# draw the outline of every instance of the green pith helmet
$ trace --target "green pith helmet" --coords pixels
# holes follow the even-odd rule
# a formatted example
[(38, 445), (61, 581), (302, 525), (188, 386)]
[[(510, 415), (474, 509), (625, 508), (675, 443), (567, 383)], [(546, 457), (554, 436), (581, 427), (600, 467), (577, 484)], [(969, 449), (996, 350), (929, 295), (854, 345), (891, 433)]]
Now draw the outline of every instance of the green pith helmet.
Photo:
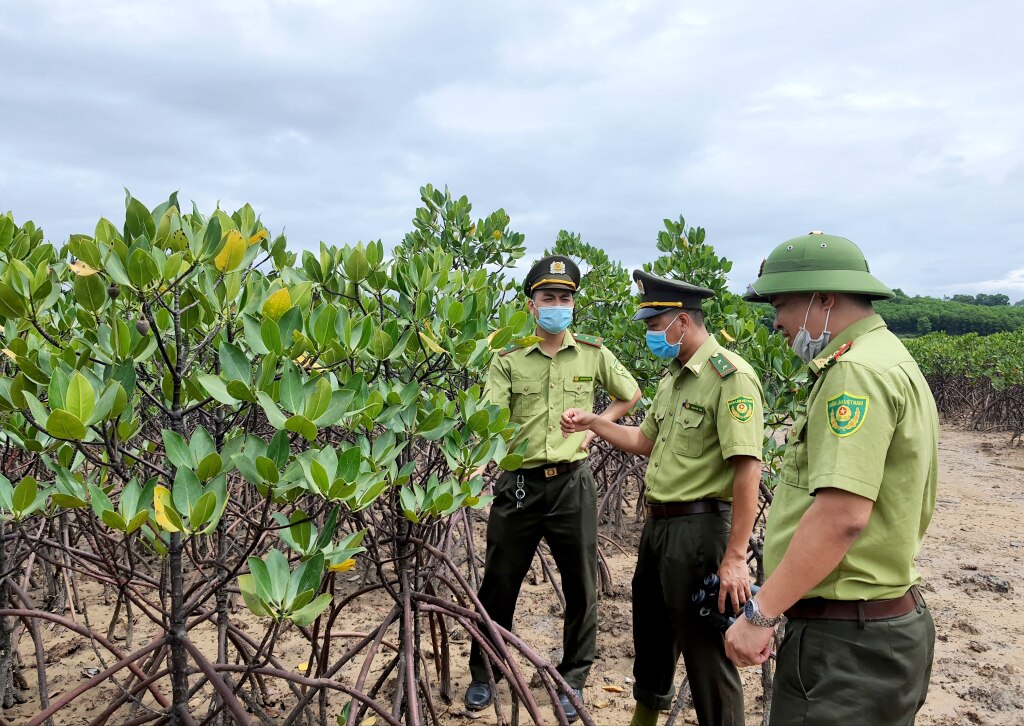
[(750, 302), (769, 302), (772, 296), (787, 293), (837, 292), (863, 295), (873, 300), (892, 299), (896, 295), (872, 275), (862, 252), (851, 240), (813, 230), (806, 235), (791, 239), (777, 246), (762, 263), (757, 279), (748, 289), (743, 298)]

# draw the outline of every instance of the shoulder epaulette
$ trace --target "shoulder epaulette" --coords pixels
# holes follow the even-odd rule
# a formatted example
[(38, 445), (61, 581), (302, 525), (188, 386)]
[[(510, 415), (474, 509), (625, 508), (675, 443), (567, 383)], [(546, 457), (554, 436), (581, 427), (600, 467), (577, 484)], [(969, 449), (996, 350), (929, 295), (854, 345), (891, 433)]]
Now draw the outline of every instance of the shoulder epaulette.
[(709, 361), (719, 376), (723, 379), (728, 377), (737, 371), (737, 367), (722, 354), (720, 353), (711, 356)]
[(515, 342), (511, 342), (499, 351), (499, 356), (504, 356), (508, 354), (517, 350), (520, 350), (524, 347)]
[(598, 348), (601, 347), (603, 338), (600, 337), (582, 334), (574, 334), (573, 338), (578, 342)]

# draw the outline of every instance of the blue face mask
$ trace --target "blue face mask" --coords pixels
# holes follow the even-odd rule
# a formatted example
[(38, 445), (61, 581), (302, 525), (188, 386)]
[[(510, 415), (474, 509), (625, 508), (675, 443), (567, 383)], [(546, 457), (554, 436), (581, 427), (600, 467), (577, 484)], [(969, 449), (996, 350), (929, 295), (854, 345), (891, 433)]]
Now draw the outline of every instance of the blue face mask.
[(660, 331), (647, 331), (645, 338), (647, 345), (653, 354), (661, 358), (673, 358), (678, 356), (681, 343), (685, 334), (674, 344), (668, 344), (666, 335), (668, 328), (666, 330)]
[(553, 306), (547, 306), (543, 307), (537, 306), (538, 314), (537, 321), (541, 328), (549, 333), (554, 334), (564, 331), (572, 321), (573, 311), (573, 307)]

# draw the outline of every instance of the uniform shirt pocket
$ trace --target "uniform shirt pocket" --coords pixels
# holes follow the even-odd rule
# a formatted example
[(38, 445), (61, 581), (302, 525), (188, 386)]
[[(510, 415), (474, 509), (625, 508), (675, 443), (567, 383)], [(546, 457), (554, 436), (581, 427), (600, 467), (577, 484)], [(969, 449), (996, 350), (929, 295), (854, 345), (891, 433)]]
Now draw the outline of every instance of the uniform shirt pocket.
[(588, 411), (593, 410), (594, 390), (594, 384), (593, 380), (587, 381), (575, 381), (570, 378), (564, 381), (564, 408), (579, 408)]
[(672, 435), (672, 450), (679, 455), (689, 457), (698, 457), (704, 452), (704, 434), (702, 424), (706, 414), (686, 409), (680, 409), (676, 416), (676, 420)]
[(510, 406), (513, 417), (522, 419), (539, 413), (543, 405), (541, 380), (535, 380), (523, 379), (521, 380), (513, 380), (511, 384), (511, 402)]

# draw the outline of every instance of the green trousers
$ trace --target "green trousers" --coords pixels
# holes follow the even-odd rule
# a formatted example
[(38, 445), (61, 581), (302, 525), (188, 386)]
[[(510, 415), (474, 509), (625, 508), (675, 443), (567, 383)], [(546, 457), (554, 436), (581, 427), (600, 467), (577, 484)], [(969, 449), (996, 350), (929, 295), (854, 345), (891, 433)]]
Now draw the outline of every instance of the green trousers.
[(899, 726), (912, 724), (927, 695), (934, 650), (935, 627), (927, 607), (922, 602), (914, 612), (891, 619), (865, 622), (862, 626), (851, 620), (796, 619), (788, 622), (784, 639), (778, 653), (770, 717), (771, 726), (813, 726), (835, 724), (846, 726)]
[(744, 698), (738, 671), (726, 657), (722, 632), (699, 615), (699, 610), (691, 601), (691, 595), (707, 575), (717, 571), (725, 552), (731, 525), (731, 512), (713, 512), (676, 517), (648, 519), (642, 532), (637, 565), (632, 583), (633, 625), (635, 653), (634, 672), (634, 699), (653, 709), (662, 710), (670, 708), (674, 694), (674, 677), (678, 658), (682, 655), (699, 723), (703, 726), (740, 725), (744, 723)]
[[(589, 465), (584, 464), (573, 471), (548, 479), (523, 476), (523, 500), (515, 498), (517, 472), (506, 472), (499, 478), (488, 521), (485, 569), (478, 596), (492, 619), (507, 629), (511, 629), (517, 598), (541, 538), (547, 542), (559, 572), (566, 604), (563, 631), (563, 656), (557, 669), (571, 687), (583, 688), (595, 656), (597, 625), (597, 507), (595, 486)], [(474, 643), (469, 659), (473, 680), (488, 681), (482, 650)]]

